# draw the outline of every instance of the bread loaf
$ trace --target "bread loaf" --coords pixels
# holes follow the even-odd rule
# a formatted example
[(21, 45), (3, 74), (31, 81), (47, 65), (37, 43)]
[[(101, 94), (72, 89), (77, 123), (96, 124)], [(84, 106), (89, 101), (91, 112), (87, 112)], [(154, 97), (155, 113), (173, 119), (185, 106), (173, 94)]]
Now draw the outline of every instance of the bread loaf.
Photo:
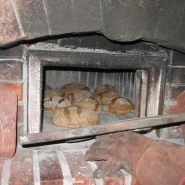
[(73, 105), (77, 105), (83, 107), (87, 107), (91, 109), (97, 113), (98, 114), (100, 114), (102, 112), (102, 108), (101, 105), (96, 98), (92, 97), (86, 97), (84, 98), (79, 101), (75, 101), (73, 104)]
[(84, 90), (89, 91), (89, 89), (86, 85), (78, 83), (69, 83), (71, 84), (67, 84), (63, 86), (60, 88), (62, 91), (63, 92), (67, 94), (68, 94), (74, 91), (75, 90)]
[(63, 99), (62, 97), (58, 96), (54, 96), (52, 97), (48, 97), (44, 98), (44, 111), (45, 113), (49, 113), (51, 114), (60, 109), (63, 107), (70, 106), (71, 104), (69, 100), (67, 99)]
[(51, 92), (52, 90), (52, 88), (50, 86), (46, 85), (44, 87), (44, 92)]
[(52, 88), (50, 86), (46, 85), (44, 87), (44, 97), (46, 97), (50, 96), (51, 91), (52, 93)]
[(67, 94), (65, 93), (60, 89), (52, 89), (51, 96), (59, 96), (65, 99), (67, 98)]
[(88, 126), (97, 125), (99, 122), (99, 118), (98, 114), (97, 114), (91, 109), (86, 107), (82, 107), (75, 105), (71, 106), (65, 107), (57, 111), (52, 115), (51, 119), (51, 123), (58, 126), (65, 127), (73, 127), (75, 128), (84, 126)]
[(106, 91), (101, 93), (100, 93), (96, 95), (97, 100), (101, 103), (104, 104), (109, 100), (111, 100), (111, 99), (119, 97), (117, 93), (118, 92), (110, 91)]
[(51, 87), (46, 85), (44, 89), (44, 97), (48, 97), (59, 96), (64, 97), (62, 98), (66, 97), (66, 94), (61, 91), (61, 89), (57, 89), (51, 88)]
[(77, 90), (73, 91), (73, 92), (68, 94), (67, 97), (70, 101), (70, 102), (74, 102), (79, 101), (86, 97), (91, 97), (92, 95), (89, 91), (83, 90)]
[(108, 101), (103, 105), (103, 109), (108, 112), (119, 114), (123, 115), (129, 113), (133, 110), (134, 110), (134, 105), (132, 101), (130, 99), (122, 97), (117, 97), (119, 98), (113, 98), (113, 99)]
[(99, 86), (95, 88), (94, 93), (96, 95), (100, 93), (108, 91), (117, 92), (114, 86), (106, 84)]

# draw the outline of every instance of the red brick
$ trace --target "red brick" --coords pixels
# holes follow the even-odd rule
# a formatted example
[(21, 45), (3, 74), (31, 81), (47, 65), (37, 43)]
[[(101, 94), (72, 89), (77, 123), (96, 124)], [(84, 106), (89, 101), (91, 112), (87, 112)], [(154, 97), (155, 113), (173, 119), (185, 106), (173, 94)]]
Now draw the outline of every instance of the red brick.
[(10, 43), (14, 41), (20, 40), (21, 38), (21, 33), (19, 27), (18, 22), (15, 15), (15, 12), (12, 5), (11, 0), (1, 0), (0, 3), (0, 28), (1, 32), (0, 37), (0, 44), (5, 44)]
[(156, 135), (160, 138), (161, 136), (166, 139), (169, 139), (182, 138), (181, 127), (179, 126), (168, 126), (170, 127), (166, 127), (161, 129), (156, 129)]
[(87, 161), (84, 160), (84, 154), (78, 151), (74, 153), (70, 152), (71, 153), (67, 152), (64, 153), (67, 161), (69, 165), (69, 166), (72, 176), (74, 179), (75, 180), (73, 184), (76, 185), (91, 185), (95, 184), (95, 182), (92, 169), (90, 167)]
[(177, 98), (177, 103), (179, 114), (181, 112), (185, 112), (185, 91), (183, 91)]
[(178, 85), (176, 86), (171, 86), (169, 87), (167, 92), (168, 96), (167, 98), (170, 100), (174, 100), (172, 101), (176, 100), (180, 93), (184, 91), (185, 90), (185, 86), (183, 85), (184, 86)]
[[(178, 109), (179, 113), (185, 112), (185, 91), (184, 91), (177, 97), (177, 101)], [(181, 127), (182, 132), (184, 140), (185, 143), (185, 124), (182, 124)]]
[[(121, 171), (118, 171), (113, 174), (106, 176), (103, 178), (104, 184), (105, 185), (110, 185), (114, 184), (116, 185), (120, 185), (124, 184), (125, 180), (125, 176), (124, 175)], [(98, 167), (102, 162), (103, 161), (95, 161), (96, 166)]]
[(137, 181), (135, 177), (132, 176), (132, 178), (131, 185), (140, 185), (138, 181)]
[(20, 16), (20, 19), (24, 33), (27, 38), (36, 38), (44, 36), (47, 36), (49, 33), (47, 21), (47, 16), (45, 15), (45, 11), (43, 1), (28, 1), (16, 0), (16, 2), (17, 10)]
[(10, 158), (14, 155), (16, 147), (16, 124), (17, 106), (17, 95), (13, 92), (4, 91), (0, 90), (0, 124), (1, 122), (0, 127), (0, 158)]
[(125, 178), (123, 174), (119, 171), (116, 172), (116, 173), (109, 175), (105, 177), (104, 178), (104, 185), (123, 185), (125, 181)]
[(63, 178), (62, 171), (59, 160), (55, 151), (40, 151), (38, 152), (38, 156), (40, 171), (40, 177), (41, 185), (59, 185), (63, 184)]
[[(179, 126), (169, 126), (171, 127), (166, 128), (168, 127), (164, 128), (157, 128), (155, 131), (158, 138), (169, 139), (176, 138), (180, 138), (182, 137), (181, 130)], [(178, 106), (176, 102), (173, 102), (173, 104), (167, 105), (166, 106), (166, 112), (168, 115), (177, 114), (179, 113)]]
[[(18, 80), (22, 80), (22, 62), (18, 60), (0, 60), (0, 79), (3, 80), (9, 80), (7, 81), (15, 80), (13, 81)], [(6, 50), (5, 54), (7, 52), (8, 54), (8, 52), (6, 49), (5, 52)], [(9, 57), (11, 57), (10, 55)], [(11, 50), (10, 51), (11, 53)]]
[(18, 105), (18, 109), (17, 118), (17, 122), (22, 123), (23, 123), (23, 113), (24, 109), (23, 111), (23, 105)]
[(176, 105), (171, 105), (173, 106), (169, 106), (167, 109), (167, 114), (177, 114), (178, 112), (178, 106)]
[(18, 100), (22, 100), (22, 85), (18, 83), (14, 83), (4, 82), (0, 82), (0, 90), (4, 90), (14, 92), (17, 94), (18, 98)]
[(171, 69), (171, 77), (170, 75), (171, 79), (171, 84), (180, 85), (185, 85), (184, 79), (185, 77), (185, 70), (184, 66), (179, 67), (181, 68), (177, 67), (174, 67), (174, 65)]
[[(33, 165), (33, 151), (26, 149), (19, 149), (11, 160), (10, 170), (9, 185), (30, 185), (34, 184)], [(62, 171), (58, 157), (55, 151), (37, 151), (40, 173), (40, 185), (63, 185), (63, 178)], [(78, 185), (95, 185), (95, 181), (93, 175), (93, 173), (88, 163), (84, 160), (84, 156), (81, 152), (78, 151), (74, 152), (64, 152), (71, 171), (72, 177), (75, 179), (73, 184)], [(104, 185), (122, 185), (125, 181), (125, 176), (119, 171), (114, 174), (108, 176), (104, 178)], [(4, 160), (0, 160), (0, 175), (2, 170), (4, 164)], [(132, 181), (132, 185), (140, 185), (135, 182), (137, 181)]]
[(168, 129), (166, 133), (166, 138), (181, 138), (182, 137), (181, 133), (181, 129), (180, 126), (170, 126), (172, 127), (168, 127)]
[[(177, 114), (179, 112), (178, 107), (178, 105), (176, 104), (172, 104), (174, 105), (170, 105), (166, 106), (166, 112), (168, 115), (171, 114), (169, 115), (173, 114)], [(156, 129), (156, 133), (157, 137), (159, 137), (160, 138), (164, 131), (162, 130), (164, 129)], [(171, 135), (173, 135), (175, 130), (173, 128), (170, 132), (169, 130), (169, 134), (166, 134), (169, 136), (166, 137), (170, 138), (169, 135), (173, 134)]]
[(28, 185), (32, 185), (34, 184), (33, 173), (33, 152), (30, 150), (19, 150), (21, 151), (17, 151), (13, 158), (11, 160), (10, 172), (9, 185)]

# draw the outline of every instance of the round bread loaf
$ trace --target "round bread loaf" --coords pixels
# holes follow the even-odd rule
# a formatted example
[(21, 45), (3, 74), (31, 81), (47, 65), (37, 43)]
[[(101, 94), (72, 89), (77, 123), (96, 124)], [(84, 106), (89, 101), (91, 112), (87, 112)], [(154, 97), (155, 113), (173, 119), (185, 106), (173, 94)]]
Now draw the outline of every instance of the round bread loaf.
[(77, 105), (83, 107), (87, 107), (91, 109), (97, 113), (98, 114), (100, 114), (102, 112), (102, 108), (101, 105), (96, 98), (92, 97), (86, 97), (84, 98), (79, 101), (75, 101), (73, 104), (73, 105)]
[(110, 91), (117, 92), (114, 86), (108, 84), (104, 84), (95, 88), (94, 93), (96, 95), (103, 92)]
[(46, 85), (44, 87), (44, 97), (48, 97), (52, 91), (52, 88), (50, 86)]
[(75, 90), (83, 90), (90, 91), (88, 87), (86, 85), (78, 83), (69, 83), (71, 84), (67, 84), (63, 86), (60, 88), (64, 93), (68, 94), (74, 91)]
[(82, 107), (75, 105), (71, 106), (65, 107), (57, 111), (52, 115), (51, 119), (51, 123), (58, 126), (65, 127), (71, 127), (75, 128), (84, 126), (88, 126), (97, 125), (99, 122), (99, 117), (97, 113), (96, 113), (91, 109), (86, 107)]
[(89, 91), (83, 90), (77, 90), (73, 91), (73, 92), (68, 94), (67, 97), (70, 101), (70, 102), (74, 103), (73, 102), (79, 101), (86, 97), (91, 97), (92, 95)]
[(59, 96), (65, 99), (67, 98), (67, 94), (65, 93), (60, 89), (52, 89), (51, 96)]
[(44, 111), (45, 113), (49, 113), (51, 114), (60, 109), (64, 107), (69, 106), (71, 105), (70, 101), (67, 99), (63, 99), (62, 97), (58, 96), (54, 96), (52, 97), (48, 97), (44, 98)]
[(134, 105), (132, 101), (130, 99), (122, 97), (117, 97), (119, 98), (113, 98), (112, 100), (108, 100), (103, 106), (103, 109), (108, 112), (124, 115), (124, 114), (128, 114), (129, 113), (133, 110), (134, 110)]
[(96, 95), (97, 100), (101, 103), (104, 104), (108, 101), (114, 98), (115, 98), (119, 97), (117, 93), (118, 92), (112, 91), (106, 91), (101, 93), (100, 93)]
[(51, 92), (52, 90), (52, 88), (50, 86), (46, 85), (44, 87), (44, 92)]
[(61, 91), (63, 90), (60, 89), (52, 89), (51, 91), (44, 94), (45, 99), (47, 97), (59, 96), (63, 98), (64, 99), (68, 98), (67, 97), (67, 94)]

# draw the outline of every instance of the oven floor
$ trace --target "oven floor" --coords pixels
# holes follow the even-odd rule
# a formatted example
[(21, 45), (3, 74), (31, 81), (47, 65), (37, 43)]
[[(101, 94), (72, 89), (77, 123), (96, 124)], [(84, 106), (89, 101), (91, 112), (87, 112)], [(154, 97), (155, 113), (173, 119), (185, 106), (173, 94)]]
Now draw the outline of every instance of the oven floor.
[[(123, 115), (119, 115), (106, 112), (102, 112), (100, 115), (100, 124), (108, 124), (116, 121), (129, 119), (136, 118), (135, 113), (136, 112), (133, 112), (129, 114)], [(43, 123), (42, 132), (54, 131), (66, 129), (70, 129), (66, 127), (59, 127), (52, 124), (51, 124), (50, 120), (51, 114), (48, 114), (44, 113), (43, 118)]]

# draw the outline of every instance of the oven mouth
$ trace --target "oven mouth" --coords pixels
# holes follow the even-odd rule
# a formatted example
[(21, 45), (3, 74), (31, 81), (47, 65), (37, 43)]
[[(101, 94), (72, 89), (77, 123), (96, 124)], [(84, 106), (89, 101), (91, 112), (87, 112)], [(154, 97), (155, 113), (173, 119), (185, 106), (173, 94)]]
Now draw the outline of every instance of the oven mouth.
[[(48, 86), (54, 89), (60, 89), (61, 86), (68, 84), (75, 83), (82, 84), (88, 87), (92, 96), (92, 97), (96, 98), (96, 95), (94, 93), (95, 88), (100, 86), (103, 84), (107, 84), (113, 86), (116, 90), (119, 97), (124, 97), (129, 99), (135, 104), (136, 99), (135, 95), (136, 83), (135, 85), (136, 75), (136, 70), (118, 69), (111, 69), (89, 68), (70, 67), (52, 66), (43, 66), (43, 87)], [(123, 115), (110, 113), (103, 110), (103, 106), (99, 101), (102, 111), (99, 115), (100, 119), (100, 124), (106, 124), (121, 120), (130, 119), (137, 117), (134, 110), (129, 113)], [(44, 132), (67, 129), (70, 129), (67, 127), (62, 127), (56, 126), (51, 123), (51, 117), (53, 113), (46, 113), (42, 112), (41, 131)], [(44, 96), (44, 87), (42, 93)], [(144, 112), (145, 107), (142, 107)], [(137, 73), (138, 75), (138, 70)], [(42, 99), (44, 102), (43, 98)], [(43, 111), (43, 106), (42, 109)]]
[[(135, 103), (136, 109), (134, 116), (137, 117), (145, 117), (158, 115), (162, 113), (161, 107), (163, 107), (164, 97), (161, 91), (163, 91), (165, 87), (166, 68), (167, 60), (166, 55), (159, 53), (159, 54), (127, 53), (113, 52), (102, 50), (82, 49), (74, 49), (58, 47), (56, 44), (41, 44), (39, 43), (29, 48), (28, 52), (27, 65), (28, 74), (27, 81), (27, 92), (28, 96), (27, 105), (28, 116), (24, 128), (24, 133), (29, 134), (45, 132), (51, 132), (54, 130), (43, 130), (44, 123), (42, 117), (42, 104), (43, 88), (44, 84), (51, 85), (55, 83), (49, 82), (48, 84), (46, 72), (56, 70), (58, 74), (60, 70), (62, 74), (70, 72), (72, 77), (74, 73), (79, 79), (80, 74), (85, 73), (89, 75), (93, 74), (97, 79), (96, 75), (105, 76), (108, 74), (122, 74), (122, 76), (132, 76), (131, 81), (133, 82), (127, 84), (132, 86), (132, 95), (129, 95), (129, 91), (125, 91)], [(119, 83), (114, 80), (113, 86), (117, 83), (116, 87), (120, 93), (122, 91)], [(70, 138), (66, 133), (66, 140)], [(57, 88), (56, 83), (52, 88)], [(122, 94), (120, 96), (126, 96), (128, 95)], [(64, 81), (65, 85), (68, 82)], [(127, 87), (123, 89), (128, 90)], [(60, 130), (58, 127), (56, 130)], [(69, 82), (74, 82), (73, 80)], [(100, 82), (96, 82), (96, 84)]]

